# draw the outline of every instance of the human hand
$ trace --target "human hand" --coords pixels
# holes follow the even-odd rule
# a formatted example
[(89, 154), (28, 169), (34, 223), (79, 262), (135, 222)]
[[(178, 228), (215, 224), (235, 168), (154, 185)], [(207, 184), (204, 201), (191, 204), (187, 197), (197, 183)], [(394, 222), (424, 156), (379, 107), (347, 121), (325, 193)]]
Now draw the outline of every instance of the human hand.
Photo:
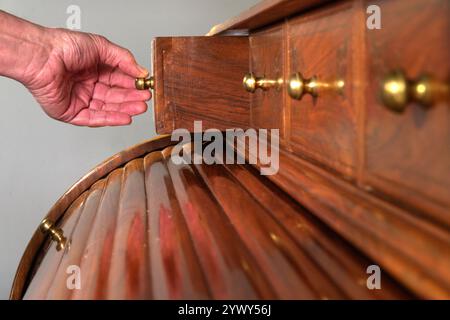
[(133, 56), (129, 51), (110, 42), (104, 37), (96, 35), (59, 29), (44, 29), (48, 34), (43, 38), (49, 40), (44, 43), (45, 48), (36, 52), (31, 59), (22, 77), (23, 84), (27, 87), (46, 113), (52, 118), (75, 125), (93, 127), (126, 125), (131, 123), (131, 117), (147, 111), (146, 101), (152, 97), (149, 90), (141, 91), (134, 88), (134, 78), (148, 76), (148, 71), (137, 65)]

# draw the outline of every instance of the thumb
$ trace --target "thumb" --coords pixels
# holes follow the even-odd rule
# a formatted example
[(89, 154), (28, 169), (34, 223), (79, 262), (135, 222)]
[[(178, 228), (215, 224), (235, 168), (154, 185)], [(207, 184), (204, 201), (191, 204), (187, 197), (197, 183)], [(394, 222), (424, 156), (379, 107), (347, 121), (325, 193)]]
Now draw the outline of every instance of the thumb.
[(148, 76), (148, 70), (142, 66), (138, 65), (132, 53), (127, 49), (121, 47), (111, 42), (107, 39), (101, 36), (94, 35), (94, 42), (96, 43), (99, 54), (100, 59), (103, 64), (109, 65), (113, 67), (117, 67), (123, 72), (128, 75), (136, 78), (139, 77), (144, 77)]

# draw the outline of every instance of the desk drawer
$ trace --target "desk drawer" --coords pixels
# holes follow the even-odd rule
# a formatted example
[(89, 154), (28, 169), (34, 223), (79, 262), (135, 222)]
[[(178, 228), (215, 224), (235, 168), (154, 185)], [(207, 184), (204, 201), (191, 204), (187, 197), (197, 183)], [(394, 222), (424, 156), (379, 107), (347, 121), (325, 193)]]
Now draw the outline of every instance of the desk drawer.
[[(350, 177), (354, 174), (355, 156), (356, 119), (354, 107), (351, 100), (352, 94), (352, 35), (352, 3), (347, 3), (336, 5), (294, 18), (288, 22), (288, 42), (289, 74), (301, 73), (304, 78), (311, 78), (316, 77), (317, 81), (331, 87), (327, 89), (319, 88), (317, 97), (306, 94), (299, 100), (291, 98), (287, 99), (290, 110), (290, 124), (291, 128), (290, 139), (293, 150), (343, 174)], [(340, 83), (345, 85), (342, 90), (337, 87)]]
[(242, 87), (242, 75), (248, 72), (249, 48), (249, 42), (247, 37), (161, 37), (155, 39), (153, 43), (154, 100), (155, 110), (155, 123), (156, 131), (160, 134), (170, 133), (176, 128), (185, 128), (192, 131), (194, 122), (200, 119), (203, 123), (203, 129), (214, 128), (224, 130), (228, 128), (249, 128), (249, 97)]
[[(448, 81), (450, 66), (450, 22), (449, 0), (419, 0), (403, 1), (394, 1), (368, 1), (366, 5), (375, 4), (381, 8), (382, 16), (382, 28), (378, 30), (367, 30), (368, 72), (366, 127), (366, 183), (381, 192), (433, 215), (438, 219), (450, 225), (450, 214), (448, 210), (450, 203), (450, 112), (448, 96), (436, 101), (433, 105), (427, 107), (414, 99), (402, 104), (396, 111), (387, 107), (386, 100), (381, 99), (386, 76), (396, 70), (402, 73), (407, 80), (417, 82), (422, 75), (432, 76), (439, 84)], [(407, 88), (411, 89), (414, 83), (409, 83)]]
[(281, 83), (285, 77), (284, 72), (285, 41), (284, 36), (284, 26), (280, 25), (253, 34), (249, 37), (250, 45), (250, 71), (257, 77), (261, 77), (273, 81), (281, 81), (273, 87), (266, 90), (256, 90), (251, 97), (251, 123), (254, 128), (276, 129), (280, 129), (280, 137), (284, 139), (284, 126), (285, 114), (284, 99), (285, 91)]

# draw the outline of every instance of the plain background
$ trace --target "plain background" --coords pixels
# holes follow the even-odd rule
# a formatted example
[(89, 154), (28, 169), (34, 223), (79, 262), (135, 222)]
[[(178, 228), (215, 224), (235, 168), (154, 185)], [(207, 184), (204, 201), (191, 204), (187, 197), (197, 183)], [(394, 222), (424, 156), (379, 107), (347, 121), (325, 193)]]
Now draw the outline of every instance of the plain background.
[[(134, 118), (133, 123), (127, 127), (105, 128), (82, 128), (61, 123), (47, 117), (22, 85), (11, 80), (0, 77), (0, 165), (0, 195), (1, 203), (0, 228), (0, 299), (7, 299), (16, 269), (23, 252), (34, 231), (51, 206), (70, 186), (91, 169), (108, 157), (130, 146), (155, 136), (151, 102), (147, 113)], [(114, 42), (131, 50), (141, 65), (150, 68), (150, 42), (154, 36), (203, 35), (214, 25), (227, 19), (255, 4), (257, 0), (128, 0), (114, 1), (110, 0), (82, 1), (42, 0), (0, 0), (0, 9), (40, 24), (52, 27), (66, 27), (66, 21), (69, 16), (66, 12), (68, 5), (78, 5), (81, 9), (81, 31), (102, 34)]]

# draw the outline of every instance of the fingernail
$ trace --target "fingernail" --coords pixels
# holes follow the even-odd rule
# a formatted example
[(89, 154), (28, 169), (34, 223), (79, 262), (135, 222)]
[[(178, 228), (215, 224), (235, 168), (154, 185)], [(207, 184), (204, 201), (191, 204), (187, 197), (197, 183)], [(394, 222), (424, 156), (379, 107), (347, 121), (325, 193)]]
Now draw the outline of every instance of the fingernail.
[(140, 71), (143, 75), (143, 76), (147, 76), (149, 73), (149, 71), (145, 68), (139, 65), (138, 66), (138, 67)]

